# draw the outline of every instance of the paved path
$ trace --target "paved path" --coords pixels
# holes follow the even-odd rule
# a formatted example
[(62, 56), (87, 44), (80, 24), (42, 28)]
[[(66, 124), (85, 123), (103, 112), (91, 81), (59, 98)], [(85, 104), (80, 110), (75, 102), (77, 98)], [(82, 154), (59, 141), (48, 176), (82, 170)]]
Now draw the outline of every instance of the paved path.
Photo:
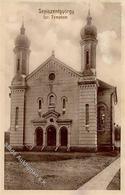
[(77, 190), (106, 190), (107, 187), (113, 178), (120, 168), (120, 158), (119, 158), (116, 160), (107, 167), (102, 171), (86, 183)]

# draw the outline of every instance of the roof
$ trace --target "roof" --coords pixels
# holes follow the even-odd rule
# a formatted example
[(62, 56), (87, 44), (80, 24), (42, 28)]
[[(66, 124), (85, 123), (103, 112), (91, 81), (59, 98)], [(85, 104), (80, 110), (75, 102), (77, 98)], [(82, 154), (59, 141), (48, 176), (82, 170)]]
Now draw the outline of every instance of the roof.
[(97, 79), (98, 83), (100, 88), (107, 89), (112, 89), (116, 87), (114, 86), (113, 86), (101, 80)]
[(98, 79), (97, 78), (98, 83), (98, 87), (102, 89), (112, 89), (112, 94), (114, 99), (114, 103), (117, 104), (118, 100), (117, 95), (117, 90), (116, 86), (113, 86), (105, 82)]
[(50, 56), (50, 57), (39, 66), (32, 72), (28, 75), (27, 74), (26, 80), (27, 80), (33, 76), (35, 74), (42, 68), (48, 64), (46, 63), (48, 63), (52, 60), (56, 62), (58, 64), (64, 67), (70, 71), (78, 76), (82, 76), (82, 74), (69, 66), (64, 63), (58, 59), (53, 55)]

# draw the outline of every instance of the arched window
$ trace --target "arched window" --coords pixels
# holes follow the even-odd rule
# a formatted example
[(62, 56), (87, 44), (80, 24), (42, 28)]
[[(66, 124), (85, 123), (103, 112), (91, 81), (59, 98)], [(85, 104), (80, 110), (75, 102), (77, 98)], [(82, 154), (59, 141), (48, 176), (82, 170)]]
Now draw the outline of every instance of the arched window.
[(38, 113), (41, 117), (42, 106), (43, 102), (43, 98), (39, 97), (37, 100), (37, 105)]
[(86, 104), (85, 107), (85, 118), (86, 116), (85, 122), (86, 126), (89, 125), (89, 104)]
[(18, 59), (17, 62), (17, 71), (21, 70), (20, 69), (20, 59)]
[(104, 105), (100, 105), (99, 107), (98, 105), (98, 130), (104, 130), (105, 129), (105, 125), (106, 113), (106, 107)]
[(39, 109), (43, 108), (42, 107), (42, 103), (40, 98), (39, 100)]
[(62, 97), (62, 109), (64, 115), (66, 111), (66, 107), (67, 97)]
[(26, 63), (25, 59), (22, 59), (22, 73), (25, 74), (26, 74)]
[(16, 107), (15, 116), (15, 127), (17, 128), (18, 127), (19, 117), (19, 107)]
[(63, 109), (67, 108), (66, 107), (66, 99), (63, 99)]
[(55, 103), (55, 99), (54, 95), (50, 95), (49, 100), (49, 105), (54, 105)]
[(86, 51), (86, 65), (89, 65), (89, 51)]
[(49, 94), (47, 100), (48, 98), (48, 104), (49, 108), (53, 108), (52, 107), (54, 108), (56, 106), (57, 98), (55, 94), (53, 93), (51, 93)]

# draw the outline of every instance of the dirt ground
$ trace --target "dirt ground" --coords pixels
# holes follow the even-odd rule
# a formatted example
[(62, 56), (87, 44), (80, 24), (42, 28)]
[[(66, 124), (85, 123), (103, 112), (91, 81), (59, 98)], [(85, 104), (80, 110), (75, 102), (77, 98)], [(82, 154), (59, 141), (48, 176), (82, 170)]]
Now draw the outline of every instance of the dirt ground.
[[(5, 189), (18, 190), (28, 190), (26, 189), (35, 190), (75, 190), (77, 189), (86, 182), (102, 170), (107, 166), (113, 161), (117, 158), (116, 157), (104, 156), (96, 156), (94, 157), (86, 157), (82, 159), (73, 159), (57, 161), (50, 161), (44, 162), (46, 161), (32, 162), (27, 162), (29, 166), (33, 168), (34, 169), (36, 173), (38, 173), (37, 177), (32, 174), (28, 171), (26, 171), (26, 167), (22, 165), (21, 164), (20, 162), (16, 161), (11, 162), (9, 161), (5, 162)], [(40, 183), (40, 179), (41, 177), (41, 181)]]

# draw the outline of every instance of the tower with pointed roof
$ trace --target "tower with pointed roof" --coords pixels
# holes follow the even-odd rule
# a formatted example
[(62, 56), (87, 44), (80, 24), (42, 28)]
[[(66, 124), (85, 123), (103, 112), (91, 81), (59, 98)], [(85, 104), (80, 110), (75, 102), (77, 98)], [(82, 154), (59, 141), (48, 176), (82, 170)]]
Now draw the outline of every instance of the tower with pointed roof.
[(25, 113), (25, 103), (26, 83), (26, 75), (30, 74), (29, 73), (29, 57), (30, 51), (29, 46), (30, 48), (30, 42), (28, 38), (25, 33), (25, 29), (24, 24), (23, 22), (22, 25), (20, 29), (20, 34), (16, 37), (15, 41), (14, 56), (14, 76), (12, 80), (10, 88), (11, 90), (11, 121), (10, 130), (11, 128), (10, 137), (10, 141), (11, 145), (21, 147), (23, 146), (24, 138), (24, 133)]
[(24, 75), (28, 75), (29, 73), (29, 57), (30, 51), (29, 46), (30, 48), (30, 42), (28, 38), (25, 33), (25, 28), (23, 23), (20, 29), (20, 34), (16, 37), (15, 42), (15, 46), (14, 50), (15, 56), (15, 75), (17, 74)]
[[(96, 27), (92, 24), (92, 18), (90, 14), (90, 9), (88, 12), (87, 20), (87, 24), (82, 28), (80, 33), (81, 37), (81, 42), (80, 40), (81, 48), (81, 70), (82, 76), (78, 83), (79, 85), (79, 145), (93, 149), (95, 152), (97, 149), (97, 106), (96, 108), (97, 102), (97, 92), (98, 86), (96, 78), (96, 55), (97, 35), (97, 31)], [(90, 135), (91, 133), (91, 137), (88, 137), (86, 142), (86, 136), (88, 131)]]
[(81, 48), (81, 70), (84, 74), (85, 75), (90, 75), (94, 74), (95, 76), (96, 72), (96, 53), (97, 37), (97, 31), (96, 27), (92, 24), (92, 18), (90, 14), (90, 10), (89, 9), (87, 19), (87, 23), (81, 30), (81, 42), (80, 40)]

